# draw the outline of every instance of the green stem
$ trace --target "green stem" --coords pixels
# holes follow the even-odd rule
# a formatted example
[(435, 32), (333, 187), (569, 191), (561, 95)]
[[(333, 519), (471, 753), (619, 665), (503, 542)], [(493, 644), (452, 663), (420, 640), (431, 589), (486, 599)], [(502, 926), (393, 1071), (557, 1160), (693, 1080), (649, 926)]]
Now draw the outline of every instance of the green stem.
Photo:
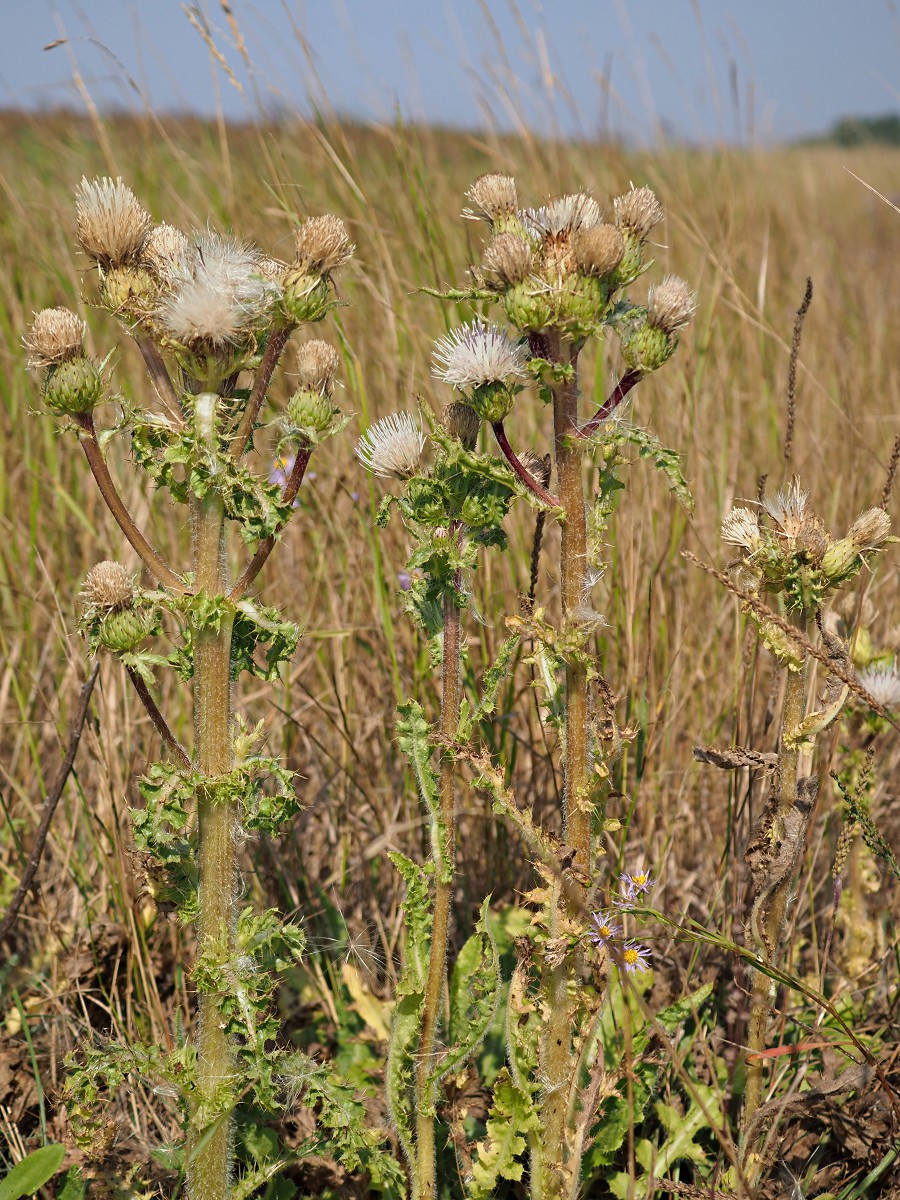
[[(541, 1037), (540, 1062), (544, 1092), (543, 1129), (537, 1157), (532, 1163), (532, 1200), (557, 1200), (567, 1194), (566, 1178), (578, 1178), (578, 1165), (566, 1162), (567, 1099), (577, 1063), (572, 1040), (574, 960), (571, 955), (560, 965), (545, 967), (543, 988), (546, 1017)], [(572, 369), (570, 378), (553, 384), (555, 458), (559, 499), (563, 509), (560, 572), (563, 628), (569, 626), (585, 600), (587, 561), (587, 524), (578, 429), (577, 352), (555, 331), (547, 335), (548, 358)], [(591, 839), (588, 680), (586, 668), (576, 657), (566, 662), (566, 710), (565, 723), (563, 841), (575, 851), (572, 867), (589, 874), (592, 867)], [(549, 938), (559, 938), (567, 905), (559, 881), (553, 886)]]
[[(805, 654), (802, 669), (788, 672), (781, 723), (779, 762), (780, 785), (773, 835), (777, 835), (798, 799), (801, 751), (787, 736), (799, 726), (804, 717), (809, 657)], [(747, 1045), (748, 1050), (747, 1077), (742, 1118), (742, 1131), (745, 1135), (762, 1100), (767, 1026), (773, 998), (773, 981), (763, 971), (755, 971), (751, 995)], [(794, 882), (794, 872), (789, 872), (766, 896), (764, 891), (755, 904), (752, 922), (754, 939), (762, 961), (769, 967), (778, 967), (780, 963), (785, 915)], [(752, 1146), (744, 1145), (744, 1168), (750, 1181), (756, 1177), (760, 1164)], [(807, 622), (804, 616), (796, 616), (793, 622), (802, 633), (806, 634)]]
[[(237, 893), (236, 833), (238, 822), (237, 803), (218, 796), (214, 783), (233, 768), (231, 677), (230, 673), (232, 615), (223, 616), (218, 630), (207, 625), (193, 628), (194, 678), (195, 770), (205, 778), (198, 795), (199, 848), (199, 909), (197, 921), (198, 955), (214, 945), (220, 948), (225, 930), (226, 953), (233, 949)], [(232, 1115), (235, 1065), (233, 1049), (222, 1026), (219, 995), (203, 991), (198, 996), (197, 1095), (192, 1114), (187, 1173), (187, 1193), (190, 1200), (227, 1200), (232, 1172)], [(207, 596), (220, 596), (229, 591), (225, 565), (224, 507), (220, 493), (212, 488), (202, 500), (192, 500), (192, 544), (195, 588)], [(215, 451), (215, 408), (218, 397), (209, 393), (197, 396), (195, 409), (198, 429)]]
[[(414, 1200), (434, 1200), (436, 1193), (435, 1112), (437, 1085), (431, 1078), (434, 1068), (434, 1045), (444, 987), (451, 904), (454, 883), (455, 835), (454, 755), (447, 749), (441, 760), (439, 787), (441, 828), (437, 828), (432, 852), (436, 871), (434, 909), (426, 989), (417, 1057), (415, 1091), (416, 1122), (416, 1173)], [(445, 596), (443, 607), (443, 652), (442, 699), (440, 729), (444, 739), (455, 740), (458, 731), (461, 705), (461, 613), (453, 596)]]

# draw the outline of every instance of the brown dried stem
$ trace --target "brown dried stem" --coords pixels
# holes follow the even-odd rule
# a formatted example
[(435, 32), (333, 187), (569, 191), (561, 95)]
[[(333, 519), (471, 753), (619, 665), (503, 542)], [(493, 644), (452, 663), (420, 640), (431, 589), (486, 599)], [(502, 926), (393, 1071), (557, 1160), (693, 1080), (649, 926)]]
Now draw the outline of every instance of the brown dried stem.
[(183, 769), (189, 770), (191, 766), (191, 760), (185, 749), (174, 735), (155, 702), (143, 678), (131, 667), (126, 667), (127, 674), (151, 721), (165, 744)]

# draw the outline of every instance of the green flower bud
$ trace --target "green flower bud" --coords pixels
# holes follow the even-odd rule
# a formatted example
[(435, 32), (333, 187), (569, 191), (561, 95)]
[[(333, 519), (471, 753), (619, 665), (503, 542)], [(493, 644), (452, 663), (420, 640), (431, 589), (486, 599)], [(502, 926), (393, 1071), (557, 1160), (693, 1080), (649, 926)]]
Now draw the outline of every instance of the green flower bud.
[(622, 228), (621, 232), (624, 240), (624, 253), (618, 265), (609, 277), (616, 288), (624, 288), (633, 283), (646, 269), (649, 264), (643, 264), (642, 240), (629, 230)]
[(151, 621), (148, 616), (133, 607), (111, 611), (102, 619), (99, 629), (99, 641), (109, 650), (116, 653), (127, 653), (133, 651), (148, 636), (151, 626)]
[(493, 423), (504, 419), (512, 409), (514, 404), (515, 394), (504, 382), (489, 382), (477, 387), (472, 391), (470, 402), (475, 414), (483, 420)]
[(846, 537), (833, 542), (823, 556), (821, 568), (826, 577), (832, 581), (846, 579), (848, 575), (855, 574), (861, 565), (861, 559), (859, 553), (859, 547), (853, 539)]
[(327, 277), (311, 273), (301, 268), (289, 270), (284, 279), (281, 306), (286, 316), (296, 323), (320, 321), (329, 309), (329, 290)]
[(294, 426), (314, 434), (321, 434), (329, 427), (338, 410), (334, 405), (328, 395), (314, 390), (301, 388), (291, 396), (287, 408), (289, 419)]
[(100, 300), (102, 305), (114, 313), (127, 309), (134, 300), (154, 295), (157, 289), (154, 279), (149, 270), (139, 266), (122, 265), (109, 268), (103, 275), (100, 286)]
[(539, 331), (549, 324), (552, 313), (551, 297), (547, 290), (537, 287), (528, 280), (507, 289), (504, 296), (504, 304), (508, 318), (515, 327), (524, 331)]
[(631, 369), (637, 369), (643, 372), (651, 372), (659, 368), (673, 355), (678, 344), (678, 334), (668, 332), (660, 328), (646, 324), (624, 343), (623, 351), (626, 362)]
[(50, 367), (43, 388), (43, 400), (52, 411), (72, 415), (90, 413), (102, 399), (103, 381), (101, 374), (88, 358), (80, 357)]
[(591, 326), (601, 320), (608, 310), (609, 289), (606, 283), (597, 276), (580, 274), (571, 275), (564, 280), (558, 295), (558, 323), (563, 326), (570, 322), (580, 326)]

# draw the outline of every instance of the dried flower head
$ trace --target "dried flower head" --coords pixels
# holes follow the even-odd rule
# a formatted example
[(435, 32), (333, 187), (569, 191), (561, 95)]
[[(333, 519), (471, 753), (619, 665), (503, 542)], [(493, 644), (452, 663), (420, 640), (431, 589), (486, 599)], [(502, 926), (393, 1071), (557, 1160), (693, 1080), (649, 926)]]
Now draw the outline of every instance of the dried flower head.
[(614, 207), (617, 226), (625, 229), (642, 241), (647, 237), (653, 228), (663, 220), (664, 214), (659, 201), (654, 192), (648, 187), (632, 188), (628, 192), (614, 200)]
[(562, 235), (572, 236), (579, 231), (591, 229), (602, 222), (602, 213), (595, 199), (586, 193), (575, 193), (555, 198), (541, 208), (528, 210), (524, 215), (527, 227), (542, 237), (558, 237)]
[(170, 336), (186, 346), (194, 347), (204, 344), (215, 347), (241, 344), (267, 321), (278, 290), (259, 273), (259, 252), (231, 238), (206, 231), (197, 237), (193, 252), (173, 269), (170, 280), (172, 290), (164, 299), (158, 313), (160, 324)]
[(689, 324), (696, 309), (696, 295), (685, 281), (677, 275), (670, 274), (658, 285), (650, 289), (648, 300), (648, 313), (647, 322), (652, 327), (660, 329), (667, 333), (673, 333)]
[(33, 368), (43, 368), (57, 365), (82, 356), (84, 352), (83, 344), (86, 326), (74, 313), (63, 307), (42, 310), (36, 314), (30, 331), (24, 340), (25, 347), (30, 353), (29, 366)]
[(785, 537), (795, 539), (802, 530), (806, 516), (809, 493), (801, 488), (799, 481), (796, 477), (773, 497), (764, 499), (763, 506), (777, 528), (776, 531)]
[(121, 564), (113, 561), (103, 561), (90, 570), (84, 581), (80, 595), (86, 604), (111, 611), (131, 607), (135, 599), (135, 590), (133, 578)]
[(300, 386), (324, 394), (331, 393), (340, 361), (339, 353), (328, 343), (320, 339), (313, 339), (300, 345), (297, 352), (297, 370)]
[(476, 388), (487, 384), (504, 382), (524, 378), (526, 374), (526, 352), (522, 345), (513, 339), (499, 326), (476, 320), (468, 325), (460, 327), (436, 342), (433, 354), (433, 375), (456, 388)]
[(483, 268), (485, 274), (493, 277), (504, 285), (508, 286), (523, 282), (531, 272), (533, 263), (532, 249), (525, 239), (512, 232), (502, 232), (494, 237), (484, 253)]
[(296, 266), (308, 273), (326, 275), (344, 265), (353, 255), (355, 247), (351, 240), (345, 223), (337, 216), (326, 214), (307, 219), (295, 232)]
[(191, 247), (187, 234), (169, 223), (159, 223), (150, 229), (141, 251), (141, 263), (152, 271), (159, 278), (165, 280), (180, 263), (191, 254)]
[(747, 508), (737, 507), (731, 510), (722, 521), (720, 532), (722, 538), (726, 543), (735, 545), (751, 551), (757, 548), (761, 543), (761, 535), (757, 515)]
[(357, 444), (355, 453), (364, 466), (375, 475), (400, 479), (408, 479), (417, 473), (425, 444), (424, 434), (413, 418), (406, 411), (385, 417), (369, 428)]
[(861, 514), (851, 526), (846, 536), (857, 548), (859, 552), (876, 549), (884, 545), (890, 536), (891, 524), (890, 517), (882, 508), (872, 508)]
[(528, 472), (535, 479), (545, 488), (549, 485), (551, 469), (551, 460), (550, 455), (540, 456), (533, 450), (527, 449), (519, 455), (519, 461)]
[(84, 251), (106, 268), (137, 261), (152, 224), (152, 217), (120, 177), (115, 180), (107, 177), (91, 180), (83, 177), (76, 190), (76, 217), (78, 241)]
[(881, 666), (871, 666), (859, 671), (857, 675), (858, 682), (873, 699), (884, 708), (896, 709), (900, 704), (900, 675), (895, 664), (889, 667)]
[(577, 230), (572, 239), (572, 247), (579, 269), (586, 274), (601, 276), (611, 273), (621, 262), (625, 252), (625, 243), (621, 232), (613, 225), (601, 223)]
[(473, 207), (463, 209), (462, 216), (467, 219), (485, 220), (491, 223), (501, 218), (510, 216), (516, 213), (518, 206), (516, 186), (514, 178), (498, 173), (486, 173), (476, 179), (465, 194)]
[(453, 402), (445, 407), (443, 422), (448, 433), (460, 442), (468, 450), (473, 450), (476, 445), (481, 423), (478, 416), (470, 405), (460, 402)]

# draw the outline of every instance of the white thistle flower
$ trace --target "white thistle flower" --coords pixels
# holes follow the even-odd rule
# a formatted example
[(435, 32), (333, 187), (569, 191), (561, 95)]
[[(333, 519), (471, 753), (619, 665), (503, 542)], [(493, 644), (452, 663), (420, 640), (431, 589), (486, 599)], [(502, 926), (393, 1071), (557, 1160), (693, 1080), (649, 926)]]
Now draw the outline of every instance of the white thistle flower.
[(900, 704), (900, 674), (895, 664), (889, 667), (879, 666), (868, 667), (857, 672), (857, 680), (867, 693), (884, 708), (897, 708)]
[(602, 213), (600, 207), (594, 198), (585, 193), (576, 193), (555, 198), (540, 208), (527, 210), (523, 215), (526, 227), (540, 237), (565, 235), (571, 235), (580, 230), (587, 230), (602, 223)]
[(162, 304), (159, 315), (162, 326), (171, 336), (188, 345), (204, 342), (216, 346), (238, 344), (263, 324), (278, 290), (260, 271), (260, 256), (257, 251), (233, 239), (209, 231), (199, 235), (190, 253), (174, 266), (167, 280), (172, 290)]
[(809, 493), (801, 488), (799, 481), (796, 477), (772, 498), (766, 498), (763, 502), (763, 507), (783, 535), (789, 538), (796, 538), (803, 529)]
[(383, 418), (370, 427), (358, 442), (355, 451), (357, 457), (364, 466), (375, 475), (403, 480), (412, 477), (418, 470), (425, 444), (425, 436), (416, 421), (406, 412), (399, 412)]
[(470, 388), (526, 377), (526, 354), (522, 345), (515, 341), (499, 326), (478, 320), (452, 331), (434, 344), (432, 375), (457, 388)]
[(722, 521), (720, 532), (722, 539), (727, 543), (753, 550), (760, 544), (761, 537), (756, 514), (747, 508), (737, 507), (731, 510)]
[(76, 224), (78, 240), (83, 250), (105, 267), (116, 266), (136, 260), (140, 253), (152, 225), (152, 217), (119, 176), (114, 180), (108, 177), (90, 180), (83, 176), (76, 189)]

